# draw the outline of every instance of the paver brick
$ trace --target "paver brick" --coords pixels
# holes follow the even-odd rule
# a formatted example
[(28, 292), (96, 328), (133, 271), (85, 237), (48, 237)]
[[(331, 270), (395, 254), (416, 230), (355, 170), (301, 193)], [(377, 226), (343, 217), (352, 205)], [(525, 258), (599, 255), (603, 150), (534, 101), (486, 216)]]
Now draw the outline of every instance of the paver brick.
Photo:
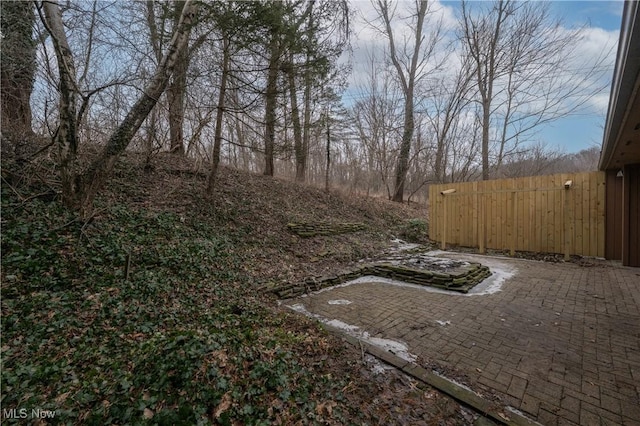
[(580, 400), (576, 398), (571, 396), (563, 395), (563, 396), (560, 401), (560, 404), (562, 408), (570, 412), (578, 414), (580, 411)]
[(524, 394), (525, 390), (527, 386), (527, 382), (526, 380), (516, 376), (513, 376), (509, 386), (507, 390), (507, 394), (518, 398), (522, 398)]
[(521, 401), (519, 408), (523, 411), (532, 414), (536, 417), (539, 409), (540, 401), (536, 398), (528, 394), (525, 394)]
[(622, 413), (621, 408), (621, 401), (617, 398), (607, 394), (603, 392), (600, 399), (600, 407), (608, 411), (615, 413)]
[(580, 420), (580, 415), (579, 411), (577, 412), (570, 411), (562, 408), (561, 408), (554, 412), (557, 417), (558, 417), (559, 421), (558, 423), (561, 424), (560, 419), (568, 420), (571, 424), (578, 424)]
[(483, 376), (477, 381), (481, 384), (485, 385), (490, 389), (496, 390), (503, 393), (507, 393), (507, 386), (503, 384), (490, 379), (486, 377)]
[(578, 422), (575, 422), (567, 418), (563, 417), (559, 417), (558, 422), (558, 426), (580, 426)]
[(547, 426), (556, 426), (558, 422), (558, 417), (555, 413), (551, 413), (543, 409), (540, 409), (539, 412), (538, 417), (538, 421), (544, 425)]
[[(460, 378), (474, 390), (490, 390), (508, 403), (545, 424), (572, 425), (629, 424), (640, 425), (640, 291), (636, 269), (605, 265), (585, 268), (572, 264), (554, 264), (476, 256), (471, 260), (515, 271), (514, 276), (502, 284), (501, 291), (492, 294), (469, 296), (435, 293), (428, 290), (374, 283), (364, 283), (325, 290), (287, 303), (301, 303), (311, 312), (327, 319), (336, 319), (381, 338), (403, 341), (411, 352), (430, 364), (445, 366), (454, 379)], [(351, 300), (351, 305), (328, 305), (331, 299)], [(447, 253), (448, 257), (463, 259), (470, 257), (465, 254)]]

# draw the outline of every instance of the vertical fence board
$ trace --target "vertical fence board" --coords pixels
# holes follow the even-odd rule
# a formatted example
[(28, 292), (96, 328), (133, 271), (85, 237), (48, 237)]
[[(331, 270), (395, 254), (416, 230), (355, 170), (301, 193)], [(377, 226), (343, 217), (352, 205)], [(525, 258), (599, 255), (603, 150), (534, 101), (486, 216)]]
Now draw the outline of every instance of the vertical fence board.
[(582, 249), (583, 253), (589, 252), (589, 238), (590, 232), (589, 228), (590, 216), (590, 182), (587, 176), (582, 176), (583, 190), (583, 227), (582, 234), (583, 238), (582, 243)]
[(518, 181), (517, 189), (520, 191), (516, 193), (517, 199), (517, 214), (518, 218), (517, 223), (517, 233), (516, 250), (524, 250), (525, 239), (524, 239), (526, 223), (526, 218), (524, 217), (525, 211), (525, 192), (523, 191), (524, 185), (526, 181), (523, 179)]
[(583, 254), (583, 197), (583, 192), (584, 188), (583, 177), (580, 175), (576, 175), (576, 183), (575, 190), (580, 192), (580, 196), (574, 197), (575, 219), (575, 245), (574, 251), (578, 254)]
[(605, 257), (605, 231), (606, 227), (605, 214), (606, 205), (605, 198), (606, 197), (605, 190), (605, 179), (598, 179), (597, 202), (597, 214), (596, 225), (598, 238), (597, 241), (597, 257)]
[(473, 182), (472, 187), (473, 196), (472, 203), (473, 201), (472, 220), (471, 224), (472, 228), (472, 233), (471, 238), (476, 241), (478, 241), (478, 223), (479, 217), (478, 219), (479, 210), (478, 199), (479, 197), (477, 187), (477, 182)]
[[(589, 222), (593, 224), (597, 224), (598, 218), (598, 181), (595, 175), (589, 175), (589, 187), (591, 191), (590, 194), (591, 195), (589, 203)], [(589, 250), (590, 252), (594, 251), (597, 252), (598, 242), (598, 231), (597, 226), (589, 226)]]
[[(535, 200), (536, 192), (530, 191), (526, 193), (529, 201), (528, 208), (526, 215), (528, 218), (529, 224), (528, 229), (528, 233), (524, 233), (527, 239), (527, 242), (525, 250), (534, 251), (538, 251), (539, 249), (537, 246), (537, 238), (535, 238), (536, 226), (535, 208), (536, 204), (536, 198)], [(534, 188), (535, 182), (536, 182), (534, 177), (528, 177), (527, 183), (529, 188)]]
[[(547, 214), (547, 197), (545, 191), (536, 191), (536, 227), (537, 225), (536, 233), (538, 234), (537, 243), (538, 250), (535, 251), (547, 251), (547, 234), (543, 225), (545, 223)], [(543, 188), (544, 182), (542, 176), (536, 176), (536, 188)]]

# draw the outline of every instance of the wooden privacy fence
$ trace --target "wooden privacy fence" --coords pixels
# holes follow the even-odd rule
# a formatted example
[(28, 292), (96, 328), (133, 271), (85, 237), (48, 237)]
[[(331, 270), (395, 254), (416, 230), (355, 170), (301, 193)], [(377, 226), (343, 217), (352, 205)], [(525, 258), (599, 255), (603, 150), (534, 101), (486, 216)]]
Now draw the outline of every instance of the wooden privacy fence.
[(572, 173), (499, 180), (433, 185), (429, 187), (430, 219), (430, 237), (444, 247), (448, 244), (479, 248), (480, 253), (487, 249), (510, 250), (512, 255), (517, 251), (564, 253), (566, 259), (572, 254), (587, 256), (604, 257), (605, 235), (605, 172)]

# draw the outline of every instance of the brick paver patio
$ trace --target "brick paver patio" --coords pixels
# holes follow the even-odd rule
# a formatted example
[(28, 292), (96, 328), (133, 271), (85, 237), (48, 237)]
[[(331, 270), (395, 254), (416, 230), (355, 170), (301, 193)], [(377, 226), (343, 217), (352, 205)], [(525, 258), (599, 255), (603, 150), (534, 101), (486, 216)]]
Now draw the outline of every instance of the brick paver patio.
[(404, 342), (411, 353), (418, 356), (418, 363), (441, 367), (449, 377), (463, 382), (480, 394), (498, 396), (502, 401), (545, 425), (640, 425), (640, 269), (623, 267), (604, 263), (589, 267), (572, 264), (558, 264), (450, 253), (441, 256), (478, 261), (495, 270), (505, 269), (514, 275), (504, 281), (499, 292), (481, 295), (463, 295), (439, 293), (420, 288), (368, 282), (339, 287), (285, 302), (289, 305), (302, 304), (311, 313), (358, 327), (372, 336)]

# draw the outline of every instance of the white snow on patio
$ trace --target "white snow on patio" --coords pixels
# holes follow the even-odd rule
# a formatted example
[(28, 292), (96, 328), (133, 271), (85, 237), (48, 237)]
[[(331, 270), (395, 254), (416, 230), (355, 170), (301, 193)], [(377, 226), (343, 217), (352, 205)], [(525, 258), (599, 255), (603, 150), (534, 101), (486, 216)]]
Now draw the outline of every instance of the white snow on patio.
[(322, 323), (331, 326), (372, 345), (388, 351), (394, 354), (404, 360), (410, 362), (414, 362), (417, 358), (414, 354), (410, 353), (407, 346), (400, 342), (389, 339), (375, 337), (371, 337), (369, 333), (360, 329), (360, 327), (348, 324), (336, 319), (328, 319), (307, 310), (303, 304), (298, 303), (293, 305), (286, 305), (291, 309), (312, 318), (316, 319)]
[(335, 300), (329, 300), (327, 303), (330, 305), (348, 305), (352, 303), (351, 301), (343, 299), (339, 299)]

